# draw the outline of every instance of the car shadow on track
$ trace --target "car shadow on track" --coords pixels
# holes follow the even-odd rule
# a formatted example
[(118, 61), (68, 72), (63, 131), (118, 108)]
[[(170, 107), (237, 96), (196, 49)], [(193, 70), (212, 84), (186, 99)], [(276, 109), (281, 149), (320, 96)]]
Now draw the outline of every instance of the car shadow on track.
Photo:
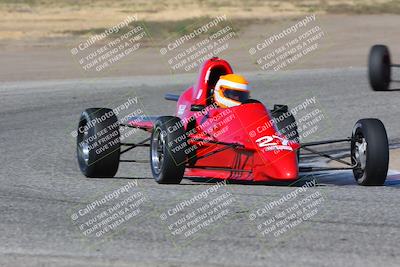
[[(330, 186), (328, 185), (342, 186), (357, 185), (357, 183), (354, 179), (352, 172), (345, 171), (341, 172), (324, 172), (316, 173), (312, 175), (300, 174), (299, 180), (292, 182), (257, 182), (245, 181), (227, 180), (227, 184), (237, 184), (257, 186), (283, 186), (300, 187), (313, 180), (314, 178), (316, 181), (316, 186)], [(389, 172), (387, 179), (384, 186), (396, 187), (400, 187), (400, 174), (393, 172)], [(199, 182), (203, 184), (208, 184), (222, 181), (220, 179), (194, 178), (189, 179), (194, 182)]]
[[(122, 179), (137, 180), (154, 180), (154, 178), (150, 177), (131, 177), (119, 176), (115, 176), (117, 177), (109, 178), (104, 178), (107, 179)], [(104, 179), (103, 177), (102, 179)]]
[[(354, 180), (352, 172), (346, 171), (341, 172), (323, 172), (315, 173), (312, 175), (300, 174), (299, 180), (292, 182), (258, 182), (248, 181), (230, 180), (226, 180), (227, 184), (247, 185), (256, 186), (272, 186), (295, 187), (300, 187), (313, 180), (314, 178), (316, 181), (316, 186), (330, 186), (328, 185), (342, 186), (357, 185), (356, 181)], [(208, 178), (199, 177), (195, 178), (191, 177), (185, 177), (179, 185), (188, 185), (192, 186), (199, 185), (215, 184), (215, 183), (223, 181), (222, 179)], [(400, 173), (394, 172), (389, 172), (387, 179), (384, 186), (395, 187), (400, 187)], [(119, 176), (107, 179), (117, 179), (138, 180), (155, 180), (151, 177), (134, 177)], [(100, 178), (102, 179), (106, 179), (108, 178)]]
[[(340, 186), (357, 185), (357, 182), (355, 180), (351, 171), (343, 171), (341, 172), (323, 172), (314, 174), (314, 176), (317, 180), (319, 185), (321, 186), (326, 185), (326, 186), (331, 185)], [(396, 187), (400, 187), (400, 174), (398, 173), (389, 171), (386, 181), (384, 185), (385, 186)]]
[[(267, 182), (256, 182), (252, 181), (234, 180), (225, 180), (227, 184), (247, 185), (256, 186), (275, 186), (294, 187), (298, 187), (302, 186), (308, 182), (313, 180), (311, 176), (307, 176), (305, 177), (301, 177), (297, 180), (296, 181), (284, 182), (279, 181)], [(214, 184), (218, 182), (225, 181), (221, 179), (207, 178), (199, 177), (193, 178), (195, 177), (191, 177), (189, 178), (185, 178), (195, 183), (208, 184)], [(192, 185), (194, 184), (189, 184)]]

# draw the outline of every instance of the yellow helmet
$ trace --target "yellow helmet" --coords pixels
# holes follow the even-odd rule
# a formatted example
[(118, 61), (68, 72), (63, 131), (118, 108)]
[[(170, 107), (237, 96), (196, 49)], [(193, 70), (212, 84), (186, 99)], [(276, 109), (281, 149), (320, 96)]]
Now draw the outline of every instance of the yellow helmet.
[(221, 76), (216, 84), (214, 91), (214, 101), (221, 107), (226, 108), (230, 107), (237, 106), (244, 102), (249, 98), (248, 82), (243, 76), (235, 74), (230, 74)]

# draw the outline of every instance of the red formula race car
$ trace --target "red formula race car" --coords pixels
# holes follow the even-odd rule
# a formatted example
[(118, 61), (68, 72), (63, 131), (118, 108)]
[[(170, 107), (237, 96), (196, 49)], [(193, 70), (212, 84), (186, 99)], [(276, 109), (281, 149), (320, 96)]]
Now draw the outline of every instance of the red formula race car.
[[(215, 104), (213, 92), (217, 82), (221, 76), (233, 73), (231, 66), (224, 59), (212, 58), (205, 62), (200, 70), (196, 83), (179, 95), (168, 94), (164, 97), (168, 100), (177, 101), (176, 111), (173, 116), (133, 116), (120, 122), (111, 108), (93, 108), (85, 110), (81, 115), (77, 132), (77, 156), (81, 171), (87, 177), (113, 177), (116, 173), (120, 162), (138, 162), (134, 160), (121, 160), (119, 156), (137, 147), (149, 147), (149, 155), (152, 174), (158, 183), (169, 184), (179, 184), (183, 177), (191, 178), (208, 178), (258, 182), (271, 182), (276, 181), (291, 182), (297, 180), (300, 172), (307, 172), (333, 170), (353, 170), (356, 181), (361, 185), (384, 185), (388, 169), (389, 153), (386, 129), (379, 119), (361, 119), (354, 126), (351, 137), (340, 139), (300, 144), (295, 118), (285, 105), (275, 105), (273, 110), (269, 110), (259, 101), (252, 99), (241, 99), (241, 104), (233, 107), (221, 107)], [(344, 167), (299, 167), (300, 149), (341, 163)], [(311, 147), (348, 141), (350, 148), (351, 160), (346, 161), (316, 150)], [(142, 129), (150, 134), (149, 138), (137, 143), (126, 142), (121, 133), (126, 129)]]

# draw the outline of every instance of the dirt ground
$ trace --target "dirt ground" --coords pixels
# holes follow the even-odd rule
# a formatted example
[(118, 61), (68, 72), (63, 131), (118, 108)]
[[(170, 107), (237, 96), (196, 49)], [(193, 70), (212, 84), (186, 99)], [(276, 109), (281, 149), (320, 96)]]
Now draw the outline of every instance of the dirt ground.
[(395, 0), (334, 0), (330, 1), (322, 0), (270, 0), (266, 1), (260, 0), (203, 0), (199, 1), (189, 0), (170, 0), (166, 1), (154, 0), (120, 0), (116, 1), (100, 0), (0, 0), (0, 18), (1, 23), (0, 34), (0, 41), (9, 39), (16, 40), (35, 40), (42, 38), (62, 37), (69, 36), (70, 31), (78, 31), (102, 28), (117, 23), (122, 20), (128, 15), (136, 14), (140, 20), (150, 22), (163, 22), (180, 21), (184, 24), (196, 18), (207, 17), (214, 17), (225, 13), (230, 19), (280, 19), (290, 17), (311, 14), (400, 14), (400, 3)]
[[(14, 40), (4, 40), (0, 42), (0, 81), (35, 80), (114, 76), (150, 75), (155, 74), (167, 74), (172, 73), (159, 51), (162, 45), (163, 40), (152, 43), (123, 59), (117, 64), (105, 72), (95, 73), (84, 71), (71, 54), (71, 49), (87, 37), (71, 36), (67, 37)], [(320, 43), (320, 47), (312, 56), (304, 57), (301, 61), (291, 65), (288, 69), (330, 68), (356, 66), (366, 67), (368, 51), (373, 44), (383, 43), (388, 45), (394, 58), (400, 57), (400, 49), (398, 45), (400, 38), (398, 27), (400, 23), (400, 15), (317, 15), (315, 23), (325, 32), (325, 37)], [(296, 22), (296, 19), (291, 18), (250, 24), (245, 26), (241, 25), (236, 38), (231, 40), (227, 50), (218, 55), (228, 60), (235, 66), (238, 71), (259, 71), (260, 69), (248, 52), (249, 48), (260, 42), (272, 34), (277, 33)], [(231, 25), (235, 28), (234, 20)]]

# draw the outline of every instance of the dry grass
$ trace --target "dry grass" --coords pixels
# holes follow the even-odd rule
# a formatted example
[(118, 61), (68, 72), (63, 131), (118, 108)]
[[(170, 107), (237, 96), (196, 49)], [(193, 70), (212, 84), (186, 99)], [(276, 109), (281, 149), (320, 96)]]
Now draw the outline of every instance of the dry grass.
[(300, 16), (311, 13), (323, 14), (327, 13), (344, 14), (365, 14), (388, 13), (400, 14), (400, 1), (396, 0), (285, 0), (278, 1), (247, 0), (172, 0), (168, 1), (152, 0), (123, 0), (117, 1), (101, 0), (0, 0), (0, 13), (2, 24), (0, 31), (0, 39), (36, 39), (75, 36), (82, 36), (102, 31), (106, 28), (118, 23), (130, 15), (137, 14), (140, 21), (145, 21), (151, 32), (155, 32), (157, 36), (164, 37), (168, 35), (180, 33), (187, 25), (202, 21), (225, 13), (228, 18), (235, 21), (234, 25), (244, 26), (255, 20), (277, 19)]

